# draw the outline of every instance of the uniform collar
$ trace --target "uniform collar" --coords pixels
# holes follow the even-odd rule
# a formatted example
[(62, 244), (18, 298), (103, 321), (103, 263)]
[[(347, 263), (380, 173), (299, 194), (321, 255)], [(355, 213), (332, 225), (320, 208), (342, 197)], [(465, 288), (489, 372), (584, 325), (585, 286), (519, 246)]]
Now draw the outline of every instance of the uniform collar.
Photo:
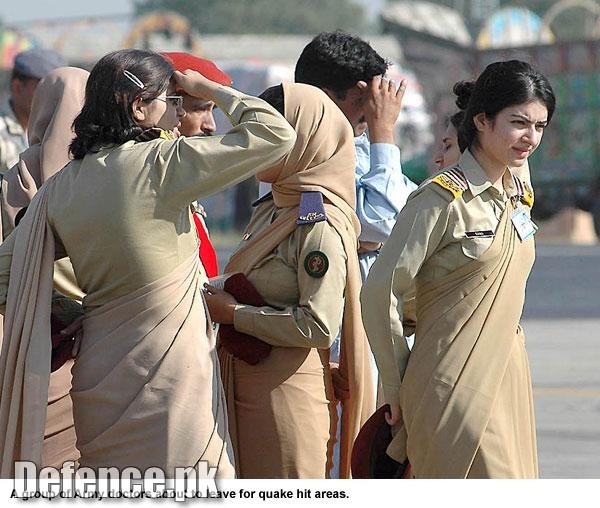
[[(459, 161), (459, 165), (463, 172), (467, 181), (469, 189), (474, 197), (491, 188), (491, 192), (501, 194), (499, 190), (495, 188), (485, 172), (469, 150), (468, 149), (463, 152)], [(518, 194), (514, 181), (511, 169), (507, 166), (503, 178), (503, 187), (508, 197), (512, 197)]]

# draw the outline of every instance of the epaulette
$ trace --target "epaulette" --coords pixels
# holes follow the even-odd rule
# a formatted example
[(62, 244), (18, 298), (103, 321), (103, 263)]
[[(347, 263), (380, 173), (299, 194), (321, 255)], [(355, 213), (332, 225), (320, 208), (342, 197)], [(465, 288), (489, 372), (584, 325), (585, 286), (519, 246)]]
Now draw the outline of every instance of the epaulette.
[(437, 184), (443, 188), (451, 192), (455, 199), (462, 196), (463, 192), (468, 189), (468, 183), (462, 171), (457, 166), (444, 171), (435, 176), (431, 181)]
[(532, 208), (534, 203), (534, 195), (533, 190), (530, 185), (527, 181), (523, 181), (517, 176), (513, 174), (513, 180), (515, 184), (518, 194), (518, 199), (524, 204), (530, 208)]
[(301, 225), (310, 224), (318, 222), (325, 221), (327, 218), (324, 206), (323, 196), (321, 192), (312, 191), (302, 192), (296, 224)]
[(172, 131), (168, 131), (155, 127), (154, 128), (150, 128), (144, 131), (135, 138), (135, 141), (139, 142), (143, 142), (150, 141), (156, 139), (174, 140), (178, 138)]

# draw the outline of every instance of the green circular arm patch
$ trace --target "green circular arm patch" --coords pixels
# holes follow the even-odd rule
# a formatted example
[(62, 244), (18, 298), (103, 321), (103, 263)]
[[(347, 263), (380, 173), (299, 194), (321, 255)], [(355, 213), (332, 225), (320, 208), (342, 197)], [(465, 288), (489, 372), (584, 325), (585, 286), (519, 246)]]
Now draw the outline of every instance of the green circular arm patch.
[(305, 270), (309, 276), (316, 278), (320, 278), (324, 276), (327, 271), (329, 267), (329, 262), (327, 256), (323, 252), (319, 251), (313, 251), (306, 255), (304, 262), (304, 266)]

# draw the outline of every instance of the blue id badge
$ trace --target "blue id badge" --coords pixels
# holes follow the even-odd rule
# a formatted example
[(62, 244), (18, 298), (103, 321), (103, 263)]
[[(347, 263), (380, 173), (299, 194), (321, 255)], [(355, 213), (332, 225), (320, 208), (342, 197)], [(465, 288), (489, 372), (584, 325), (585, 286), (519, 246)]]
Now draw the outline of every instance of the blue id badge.
[(523, 208), (519, 207), (512, 213), (511, 220), (514, 226), (521, 241), (524, 241), (533, 236), (536, 232), (538, 228), (528, 215)]

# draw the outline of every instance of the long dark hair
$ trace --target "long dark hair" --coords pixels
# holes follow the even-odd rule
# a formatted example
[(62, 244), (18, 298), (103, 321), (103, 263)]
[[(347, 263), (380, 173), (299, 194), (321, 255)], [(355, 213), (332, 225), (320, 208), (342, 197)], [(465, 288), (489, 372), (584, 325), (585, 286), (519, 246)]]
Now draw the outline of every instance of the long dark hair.
[(73, 122), (75, 137), (70, 146), (70, 151), (75, 159), (82, 159), (87, 153), (96, 151), (102, 146), (113, 144), (121, 144), (137, 137), (143, 130), (132, 117), (132, 103), (140, 97), (145, 101), (151, 101), (157, 97), (166, 89), (173, 74), (172, 65), (158, 53), (134, 49), (127, 49), (110, 53), (101, 58), (93, 68), (87, 81), (84, 105), (81, 112)]
[(547, 119), (549, 123), (555, 110), (555, 96), (548, 79), (525, 62), (517, 60), (493, 62), (487, 66), (475, 82), (462, 81), (455, 84), (453, 90), (457, 97), (456, 104), (465, 113), (458, 131), (459, 148), (461, 152), (470, 147), (477, 141), (477, 130), (472, 119), (478, 114), (482, 112), (492, 121), (500, 111), (508, 107), (533, 101), (538, 100), (546, 106), (548, 114)]

